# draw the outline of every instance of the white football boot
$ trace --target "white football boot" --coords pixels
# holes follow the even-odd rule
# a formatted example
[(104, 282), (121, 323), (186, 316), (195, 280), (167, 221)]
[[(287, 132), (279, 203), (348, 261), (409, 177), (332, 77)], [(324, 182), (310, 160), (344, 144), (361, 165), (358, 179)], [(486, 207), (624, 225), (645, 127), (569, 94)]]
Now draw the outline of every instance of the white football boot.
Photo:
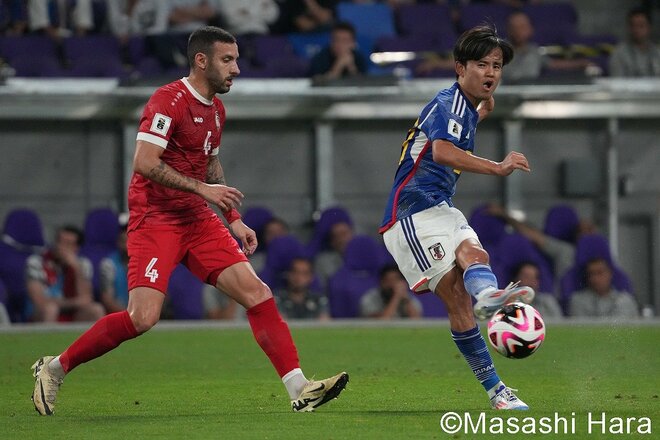
[(507, 387), (504, 384), (496, 393), (494, 397), (490, 399), (490, 404), (493, 409), (502, 410), (528, 410), (530, 407), (517, 397), (513, 392), (518, 390)]
[(58, 391), (63, 381), (63, 378), (52, 374), (48, 368), (48, 365), (56, 356), (46, 356), (39, 359), (32, 365), (33, 375), (35, 378), (35, 385), (32, 398), (36, 411), (43, 415), (52, 415), (54, 411), (54, 406)]
[(309, 412), (329, 401), (337, 397), (345, 387), (349, 380), (349, 376), (345, 371), (339, 374), (327, 379), (316, 381), (310, 381), (305, 386), (297, 399), (291, 401), (291, 405), (294, 412)]
[(477, 301), (474, 307), (474, 313), (477, 318), (481, 320), (489, 319), (498, 309), (507, 304), (518, 301), (530, 304), (534, 298), (535, 294), (534, 290), (527, 286), (518, 286), (519, 282), (514, 283), (510, 283), (506, 288), (480, 294), (476, 296)]

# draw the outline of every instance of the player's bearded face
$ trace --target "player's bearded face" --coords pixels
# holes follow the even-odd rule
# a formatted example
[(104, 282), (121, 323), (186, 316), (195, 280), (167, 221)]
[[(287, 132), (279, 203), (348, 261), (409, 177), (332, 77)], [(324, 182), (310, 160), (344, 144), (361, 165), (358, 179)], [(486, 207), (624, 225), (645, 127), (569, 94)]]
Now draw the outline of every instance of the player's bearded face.
[(236, 44), (216, 43), (214, 46), (214, 51), (206, 70), (206, 76), (209, 83), (215, 92), (221, 94), (226, 93), (230, 90), (234, 78), (240, 74), (240, 70), (237, 63), (238, 56), (238, 48)]
[(466, 65), (458, 64), (457, 69), (459, 76), (458, 82), (462, 90), (475, 106), (481, 101), (489, 99), (492, 96), (500, 81), (502, 72), (503, 58), (502, 52), (500, 48), (496, 48), (489, 53), (483, 58), (479, 60), (469, 60)]

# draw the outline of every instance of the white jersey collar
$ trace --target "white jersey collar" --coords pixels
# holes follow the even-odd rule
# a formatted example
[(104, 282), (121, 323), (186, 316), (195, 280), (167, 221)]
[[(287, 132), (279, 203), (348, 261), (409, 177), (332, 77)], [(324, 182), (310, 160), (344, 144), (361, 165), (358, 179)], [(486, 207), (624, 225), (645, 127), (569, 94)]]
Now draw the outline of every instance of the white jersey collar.
[(190, 83), (187, 77), (183, 77), (181, 80), (186, 87), (195, 98), (204, 104), (209, 106), (213, 104), (212, 100), (207, 99), (194, 89)]

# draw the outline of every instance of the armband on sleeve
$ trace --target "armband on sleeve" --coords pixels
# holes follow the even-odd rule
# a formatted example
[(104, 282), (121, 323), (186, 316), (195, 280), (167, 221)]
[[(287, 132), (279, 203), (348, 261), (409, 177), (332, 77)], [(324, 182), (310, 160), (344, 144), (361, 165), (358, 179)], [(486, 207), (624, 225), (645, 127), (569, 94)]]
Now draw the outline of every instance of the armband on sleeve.
[(230, 224), (239, 219), (241, 219), (241, 215), (236, 209), (232, 209), (228, 211), (222, 211), (223, 215), (229, 224)]

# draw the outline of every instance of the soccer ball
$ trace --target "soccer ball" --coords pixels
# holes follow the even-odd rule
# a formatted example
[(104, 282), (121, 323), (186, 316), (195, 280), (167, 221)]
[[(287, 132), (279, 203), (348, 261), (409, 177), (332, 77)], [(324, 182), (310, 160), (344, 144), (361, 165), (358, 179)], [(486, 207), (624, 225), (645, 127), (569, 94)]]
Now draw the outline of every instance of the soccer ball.
[(488, 323), (488, 339), (493, 347), (501, 354), (506, 357), (519, 359), (527, 357), (534, 353), (543, 343), (545, 336), (545, 325), (542, 317), (538, 311), (530, 305), (519, 302), (515, 302), (504, 306), (495, 313)]

